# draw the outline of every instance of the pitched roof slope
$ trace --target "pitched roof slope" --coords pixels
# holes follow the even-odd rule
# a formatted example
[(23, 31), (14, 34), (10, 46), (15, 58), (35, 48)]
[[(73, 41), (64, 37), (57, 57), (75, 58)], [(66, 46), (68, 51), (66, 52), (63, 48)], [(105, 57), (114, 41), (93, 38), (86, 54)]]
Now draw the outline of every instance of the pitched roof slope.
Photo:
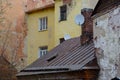
[(108, 10), (116, 6), (120, 5), (120, 0), (99, 0), (93, 12), (92, 16), (93, 16), (99, 13), (105, 13), (106, 11), (110, 11)]
[[(23, 72), (27, 72), (38, 71), (37, 74), (40, 73), (38, 74), (43, 73), (45, 73), (45, 71), (70, 71), (83, 69), (81, 68), (91, 61), (95, 59), (94, 52), (94, 44), (92, 43), (81, 46), (80, 43), (80, 37), (78, 37), (76, 38), (70, 39), (66, 41), (65, 41), (56, 47), (47, 54), (41, 58), (40, 58), (33, 63), (22, 71), (21, 70), (22, 74), (18, 74), (20, 75), (24, 75), (23, 74)], [(35, 73), (31, 73), (29, 74), (33, 74)], [(25, 75), (27, 75), (26, 73)]]
[(26, 4), (26, 8), (25, 9), (26, 13), (30, 13), (36, 11), (50, 7), (53, 7), (54, 5), (54, 0), (27, 0)]

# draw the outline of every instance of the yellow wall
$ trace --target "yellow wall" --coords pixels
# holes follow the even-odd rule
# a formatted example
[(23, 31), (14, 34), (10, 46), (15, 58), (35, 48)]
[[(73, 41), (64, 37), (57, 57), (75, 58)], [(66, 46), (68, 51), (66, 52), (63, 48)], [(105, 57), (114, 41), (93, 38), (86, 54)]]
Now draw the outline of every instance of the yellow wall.
[(90, 8), (94, 9), (98, 1), (99, 0), (82, 0), (82, 7), (85, 8)]
[[(69, 7), (67, 15), (67, 20), (65, 21), (59, 21), (60, 10), (60, 6), (62, 6), (63, 5), (62, 0), (55, 0), (55, 9), (54, 7), (52, 8), (47, 8), (43, 10), (41, 10), (31, 13), (29, 13), (27, 18), (28, 28), (28, 36), (27, 40), (28, 45), (27, 49), (28, 57), (28, 64), (32, 63), (34, 61), (38, 58), (38, 51), (39, 47), (44, 46), (48, 46), (48, 50), (50, 50), (59, 44), (60, 44), (59, 38), (64, 38), (65, 33), (66, 34), (68, 34), (72, 37), (71, 38), (80, 36), (81, 34), (81, 27), (76, 24), (75, 21), (75, 16), (81, 13), (81, 9), (85, 8), (89, 8), (90, 6), (90, 9), (92, 5), (88, 2), (90, 0), (73, 0), (73, 2), (72, 7)], [(48, 16), (48, 30), (46, 31), (39, 32), (38, 29), (38, 21), (40, 17), (45, 17), (43, 16)], [(89, 4), (88, 5), (88, 6), (85, 5)]]
[(75, 16), (79, 14), (81, 14), (81, 9), (86, 8), (92, 8), (92, 10), (95, 6), (98, 0), (94, 0), (94, 2), (91, 0), (72, 0), (72, 6), (66, 9), (68, 10), (67, 15), (67, 20), (63, 21), (59, 21), (60, 15), (60, 6), (64, 5), (63, 4), (62, 0), (55, 0), (55, 45), (58, 45), (59, 43), (59, 39), (64, 37), (65, 34), (68, 34), (72, 37), (70, 38), (76, 37), (81, 35), (81, 27), (76, 24), (75, 21)]
[(81, 3), (80, 5), (81, 1), (82, 0), (74, 0), (72, 8), (71, 7), (67, 15), (67, 20), (63, 21), (59, 21), (60, 10), (60, 6), (62, 6), (63, 5), (62, 0), (56, 0), (55, 3), (55, 44), (58, 45), (59, 43), (59, 38), (63, 38), (65, 34), (69, 34), (71, 37), (71, 38), (80, 36), (81, 32), (81, 30), (80, 26), (78, 26), (75, 22), (75, 17), (76, 15), (82, 13), (80, 12), (81, 8)]
[[(48, 46), (48, 48), (49, 50), (53, 48), (54, 46), (54, 8), (46, 8), (48, 9), (41, 10), (36, 12), (30, 13), (27, 15), (27, 19), (28, 33), (27, 39), (28, 43), (27, 41), (28, 45), (27, 43), (28, 48), (27, 46), (28, 60), (27, 59), (29, 65), (31, 63), (34, 61), (38, 58), (38, 51), (39, 47), (44, 46)], [(48, 30), (44, 31), (39, 31), (38, 28), (39, 22), (39, 18), (44, 17), (47, 16), (48, 18)]]

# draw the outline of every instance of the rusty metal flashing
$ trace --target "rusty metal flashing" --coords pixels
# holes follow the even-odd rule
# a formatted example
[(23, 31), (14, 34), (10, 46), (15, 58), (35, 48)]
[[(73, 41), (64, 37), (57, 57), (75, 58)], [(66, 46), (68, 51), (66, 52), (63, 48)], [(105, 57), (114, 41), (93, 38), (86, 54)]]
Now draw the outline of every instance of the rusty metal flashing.
[(27, 14), (41, 10), (48, 8), (54, 7), (54, 3), (53, 3), (51, 4), (50, 4), (37, 8), (32, 9), (24, 12), (28, 13)]

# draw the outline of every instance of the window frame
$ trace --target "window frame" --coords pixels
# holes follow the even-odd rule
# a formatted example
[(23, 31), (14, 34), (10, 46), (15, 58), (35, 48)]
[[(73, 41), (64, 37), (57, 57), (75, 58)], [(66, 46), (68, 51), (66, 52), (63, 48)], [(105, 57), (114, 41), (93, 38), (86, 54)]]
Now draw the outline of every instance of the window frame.
[(66, 4), (61, 6), (60, 7), (60, 21), (66, 21), (67, 19), (67, 5)]
[(41, 46), (43, 47), (39, 47), (38, 54), (38, 56), (39, 58), (47, 54), (48, 52), (48, 47), (46, 46)]
[(43, 17), (39, 18), (39, 24), (38, 29), (39, 31), (43, 31), (47, 30), (48, 26), (48, 19), (46, 15), (45, 17)]

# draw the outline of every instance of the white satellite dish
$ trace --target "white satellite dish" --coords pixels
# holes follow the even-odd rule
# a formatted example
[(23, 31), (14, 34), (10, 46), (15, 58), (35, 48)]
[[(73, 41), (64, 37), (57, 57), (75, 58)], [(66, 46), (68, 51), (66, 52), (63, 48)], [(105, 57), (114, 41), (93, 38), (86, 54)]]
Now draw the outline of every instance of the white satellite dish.
[(75, 18), (75, 23), (78, 25), (82, 25), (84, 23), (85, 19), (83, 15), (82, 14), (78, 14)]
[(67, 40), (71, 38), (69, 34), (65, 34), (64, 37), (65, 40)]

